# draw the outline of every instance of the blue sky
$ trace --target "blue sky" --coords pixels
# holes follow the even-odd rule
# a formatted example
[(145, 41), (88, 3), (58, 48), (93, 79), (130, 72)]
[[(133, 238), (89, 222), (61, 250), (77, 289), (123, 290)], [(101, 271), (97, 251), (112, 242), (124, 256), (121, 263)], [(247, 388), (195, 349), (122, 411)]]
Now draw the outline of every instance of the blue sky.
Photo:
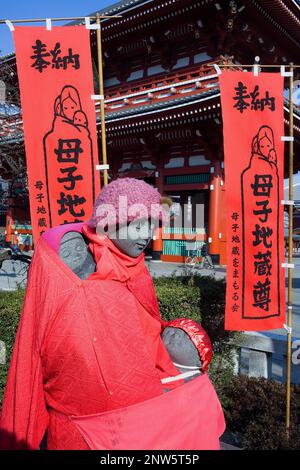
[[(0, 11), (0, 19), (30, 19), (34, 18), (59, 17), (84, 16), (112, 4), (117, 2), (117, 0), (32, 0), (1, 0)], [(5, 55), (14, 51), (14, 46), (11, 33), (6, 25), (0, 24), (0, 56)]]

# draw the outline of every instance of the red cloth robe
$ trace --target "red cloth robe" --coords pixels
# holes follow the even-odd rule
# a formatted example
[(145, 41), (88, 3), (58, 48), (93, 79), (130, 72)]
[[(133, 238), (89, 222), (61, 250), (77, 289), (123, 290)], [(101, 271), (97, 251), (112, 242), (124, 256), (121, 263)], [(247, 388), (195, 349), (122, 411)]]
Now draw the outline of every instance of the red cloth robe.
[[(55, 237), (42, 237), (37, 245), (30, 270), (28, 286), (11, 362), (4, 399), (0, 424), (0, 447), (4, 449), (37, 449), (47, 429), (47, 449), (88, 449), (87, 444), (68, 416), (89, 415), (119, 409), (162, 395), (161, 375), (178, 373), (170, 362), (164, 346), (157, 342), (151, 351), (149, 339), (145, 341), (145, 326), (140, 315), (150, 314), (156, 322), (160, 321), (157, 301), (152, 281), (147, 269), (138, 261), (134, 268), (135, 276), (120, 280), (129, 267), (122, 266), (116, 276), (116, 269), (111, 270), (111, 252), (107, 246), (100, 248), (94, 246), (94, 255), (97, 261), (97, 272), (84, 281), (74, 274), (58, 256), (57, 251), (61, 237), (66, 231), (75, 230), (82, 231), (82, 224), (73, 224), (48, 231)], [(96, 279), (101, 264), (105, 274)], [(158, 355), (156, 365), (153, 356), (154, 349)]]
[[(144, 340), (151, 357), (161, 379), (162, 378), (176, 375), (181, 373), (174, 366), (161, 338), (162, 326), (165, 322), (161, 320), (155, 291), (151, 277), (145, 265), (143, 253), (135, 259), (123, 253), (105, 236), (100, 236), (85, 224), (82, 229), (83, 233), (90, 242), (89, 247), (97, 266), (96, 271), (87, 278), (90, 280), (98, 281), (105, 280), (113, 280), (118, 281), (124, 284), (136, 298), (136, 305), (140, 323), (144, 334)], [(175, 386), (180, 385), (180, 383), (175, 383)]]

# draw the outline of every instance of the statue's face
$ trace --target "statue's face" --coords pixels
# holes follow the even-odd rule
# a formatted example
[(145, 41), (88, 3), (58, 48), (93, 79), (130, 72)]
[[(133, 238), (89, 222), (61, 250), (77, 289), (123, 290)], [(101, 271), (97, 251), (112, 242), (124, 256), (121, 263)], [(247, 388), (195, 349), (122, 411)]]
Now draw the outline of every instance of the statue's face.
[(81, 234), (74, 231), (70, 231), (63, 236), (61, 241), (59, 253), (60, 258), (62, 259), (73, 272), (80, 270), (88, 255), (88, 248)]
[(155, 225), (148, 219), (139, 219), (132, 222), (128, 225), (121, 226), (115, 231), (108, 232), (108, 235), (112, 242), (118, 247), (120, 251), (133, 258), (138, 257), (146, 248), (150, 242), (153, 235), (155, 229)]

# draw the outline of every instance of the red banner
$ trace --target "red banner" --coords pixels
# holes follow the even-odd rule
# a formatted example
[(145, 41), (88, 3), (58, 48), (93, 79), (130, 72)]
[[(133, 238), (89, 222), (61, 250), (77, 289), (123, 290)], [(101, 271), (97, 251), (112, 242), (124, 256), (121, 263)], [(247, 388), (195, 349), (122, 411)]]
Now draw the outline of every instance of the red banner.
[(250, 330), (255, 331), (282, 328), (285, 318), (285, 273), (281, 265), (284, 261), (284, 220), (282, 203), (283, 195), (283, 179), (284, 145), (280, 138), (284, 135), (283, 79), (279, 73), (260, 73), (257, 77), (251, 72), (238, 72), (224, 71), (220, 77), (224, 138), (227, 227), (227, 248), (228, 258), (227, 271), (226, 316), (225, 327), (229, 330)]
[(100, 189), (99, 173), (95, 169), (98, 159), (95, 104), (91, 97), (94, 92), (90, 45), (90, 32), (83, 25), (70, 27), (55, 27), (50, 31), (43, 27), (15, 27), (14, 36), (23, 118), (25, 146), (29, 185), (31, 219), (35, 242), (44, 231), (52, 226), (86, 220), (91, 216), (94, 199)]

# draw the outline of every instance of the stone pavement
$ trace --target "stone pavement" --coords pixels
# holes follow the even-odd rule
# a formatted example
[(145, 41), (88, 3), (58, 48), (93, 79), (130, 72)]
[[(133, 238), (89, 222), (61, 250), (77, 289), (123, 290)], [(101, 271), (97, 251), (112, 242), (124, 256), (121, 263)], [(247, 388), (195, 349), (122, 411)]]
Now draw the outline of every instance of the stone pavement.
[(20, 262), (7, 260), (4, 261), (1, 269), (0, 270), (0, 291), (12, 291), (17, 290), (18, 286), (22, 287), (26, 287), (26, 276), (22, 275), (23, 267)]
[(226, 275), (226, 267), (215, 266), (215, 270), (196, 268), (190, 268), (181, 263), (176, 263), (156, 261), (150, 260), (152, 259), (146, 256), (146, 264), (150, 273), (152, 277), (169, 276), (173, 275), (178, 276), (192, 273), (196, 273), (200, 275), (207, 276), (211, 276), (217, 279), (224, 279)]
[[(215, 277), (217, 279), (225, 278), (226, 270), (225, 268), (218, 267), (214, 270), (194, 268), (194, 271), (190, 268), (186, 268), (184, 264), (174, 263), (169, 263), (157, 261), (153, 261), (147, 257), (145, 261), (150, 273), (153, 277), (168, 276), (177, 275), (177, 276), (186, 274), (191, 272), (196, 272), (202, 275)], [(8, 260), (4, 261), (0, 270), (0, 291), (11, 291), (16, 290), (18, 286), (25, 287), (27, 279), (26, 272), (26, 266), (18, 261), (13, 261)]]
[[(27, 273), (28, 265), (19, 261), (11, 260), (5, 260), (2, 264), (0, 271), (0, 291), (13, 291), (20, 287), (26, 287), (27, 281)], [(29, 252), (25, 254), (32, 255), (34, 252)]]

